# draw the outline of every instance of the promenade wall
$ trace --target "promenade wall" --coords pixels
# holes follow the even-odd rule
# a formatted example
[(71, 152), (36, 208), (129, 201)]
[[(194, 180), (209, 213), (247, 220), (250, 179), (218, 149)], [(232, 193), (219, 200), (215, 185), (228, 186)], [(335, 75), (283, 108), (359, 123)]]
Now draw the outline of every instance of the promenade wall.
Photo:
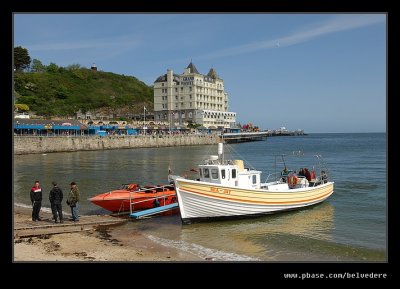
[(117, 136), (103, 136), (105, 137), (94, 136), (14, 136), (14, 154), (48, 153), (53, 152), (62, 152), (88, 150), (100, 150), (111, 149), (134, 148), (159, 147), (200, 145), (217, 144), (220, 136), (211, 134), (205, 134), (203, 135), (177, 135), (167, 136), (163, 135)]

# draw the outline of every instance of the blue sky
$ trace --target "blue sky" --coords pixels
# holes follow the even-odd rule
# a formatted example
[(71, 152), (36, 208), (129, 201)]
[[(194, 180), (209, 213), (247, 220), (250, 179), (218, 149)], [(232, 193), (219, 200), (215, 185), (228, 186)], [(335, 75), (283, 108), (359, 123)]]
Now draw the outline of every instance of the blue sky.
[(264, 129), (274, 129), (284, 125), (289, 129), (303, 129), (308, 132), (386, 132), (386, 14), (380, 14), (14, 14), (14, 45), (27, 48), (32, 59), (39, 59), (45, 64), (52, 62), (62, 66), (78, 63), (88, 68), (95, 62), (99, 70), (134, 76), (150, 85), (169, 68), (180, 74), (192, 59), (200, 73), (206, 74), (212, 66), (223, 80), (230, 99), (230, 111), (238, 112), (238, 121), (243, 124), (252, 122)]

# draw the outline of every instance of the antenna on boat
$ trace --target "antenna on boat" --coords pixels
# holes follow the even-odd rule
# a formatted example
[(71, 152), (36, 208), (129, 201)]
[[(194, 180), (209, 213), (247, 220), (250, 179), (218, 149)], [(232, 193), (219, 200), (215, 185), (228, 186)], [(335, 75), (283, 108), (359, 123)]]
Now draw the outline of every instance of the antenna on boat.
[(281, 155), (284, 166), (286, 169), (286, 164), (284, 158), (284, 154)]

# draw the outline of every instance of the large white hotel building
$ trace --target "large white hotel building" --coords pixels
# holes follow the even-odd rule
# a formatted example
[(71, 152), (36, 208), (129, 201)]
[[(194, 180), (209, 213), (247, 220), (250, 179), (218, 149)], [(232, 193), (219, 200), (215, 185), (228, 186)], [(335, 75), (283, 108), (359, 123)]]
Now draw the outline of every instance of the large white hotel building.
[(157, 78), (154, 83), (154, 112), (155, 120), (168, 122), (174, 126), (185, 125), (190, 121), (201, 125), (207, 128), (234, 128), (236, 121), (236, 112), (228, 112), (228, 94), (225, 92), (223, 80), (217, 74), (215, 70), (211, 68), (207, 75), (200, 74), (192, 62), (191, 62), (181, 75), (175, 74), (168, 68), (167, 73)]

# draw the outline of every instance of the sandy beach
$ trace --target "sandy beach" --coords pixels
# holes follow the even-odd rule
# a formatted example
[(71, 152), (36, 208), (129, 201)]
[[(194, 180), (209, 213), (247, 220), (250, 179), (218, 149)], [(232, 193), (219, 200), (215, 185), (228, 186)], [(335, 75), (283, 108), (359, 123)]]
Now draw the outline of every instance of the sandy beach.
[[(14, 249), (13, 256), (14, 262), (19, 262), (32, 261), (36, 262), (59, 261), (87, 262), (106, 261), (144, 262), (148, 261), (153, 262), (186, 261), (207, 261), (196, 256), (190, 253), (172, 248), (165, 247), (153, 242), (138, 232), (134, 234), (135, 242), (126, 243), (113, 237), (113, 226), (99, 226), (94, 229), (85, 231), (68, 233), (48, 234), (26, 237), (14, 237)], [(35, 223), (31, 221), (31, 209), (14, 206), (14, 225)], [(51, 214), (43, 211), (39, 215), (45, 220), (41, 222), (51, 222)]]

